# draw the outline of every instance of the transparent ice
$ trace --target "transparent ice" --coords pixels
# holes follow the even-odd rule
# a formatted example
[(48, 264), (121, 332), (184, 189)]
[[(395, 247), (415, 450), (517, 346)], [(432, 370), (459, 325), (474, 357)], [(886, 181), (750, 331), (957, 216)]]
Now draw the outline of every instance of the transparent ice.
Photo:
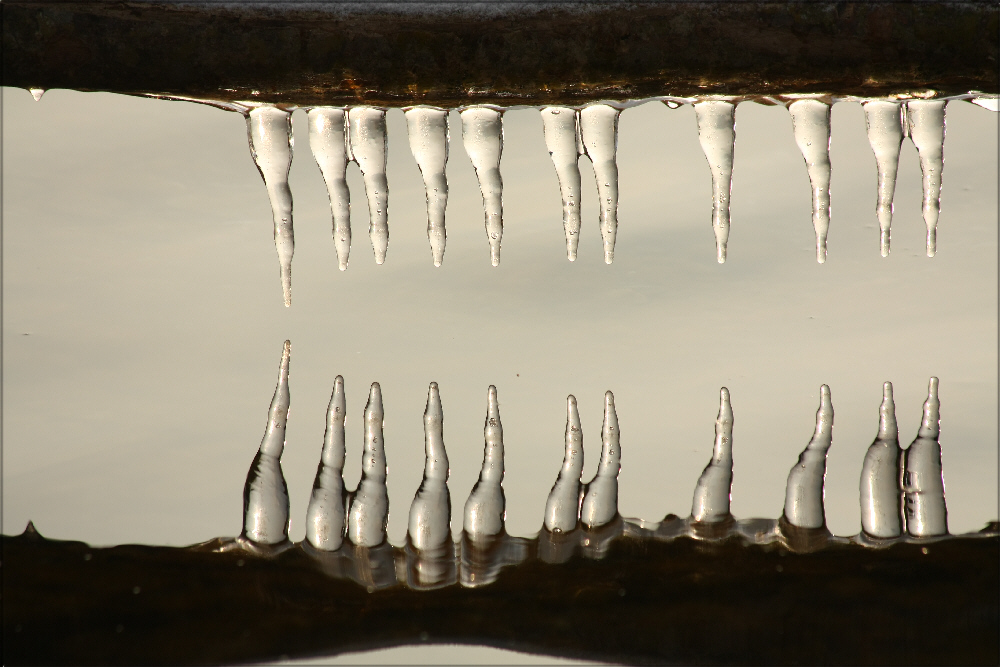
[(349, 159), (347, 132), (347, 111), (341, 108), (317, 107), (308, 111), (310, 147), (326, 184), (332, 212), (333, 225), (332, 230), (340, 271), (344, 270), (348, 267), (351, 242), (350, 205), (350, 194), (346, 179), (346, 171)]
[(923, 194), (922, 211), (927, 231), (926, 252), (928, 257), (933, 257), (936, 253), (936, 234), (939, 215), (943, 165), (943, 147), (945, 136), (945, 110), (947, 102), (942, 100), (912, 100), (907, 102), (907, 114), (908, 132), (918, 152), (922, 175), (922, 190)]
[(581, 477), (584, 460), (583, 437), (577, 402), (573, 395), (568, 395), (567, 400), (567, 417), (565, 435), (565, 452), (563, 462), (556, 481), (547, 498), (544, 516), (544, 527), (551, 532), (567, 532), (576, 528), (580, 511), (583, 493)]
[(345, 436), (346, 404), (343, 378), (337, 375), (327, 412), (326, 428), (321, 455), (306, 514), (306, 539), (315, 548), (327, 551), (337, 550), (341, 546), (346, 525), (346, 492), (342, 474), (346, 455)]
[(375, 547), (385, 542), (389, 505), (386, 481), (387, 468), (383, 440), (383, 422), (384, 416), (380, 386), (376, 381), (371, 386), (369, 399), (364, 412), (364, 448), (362, 456), (362, 473), (358, 488), (354, 493), (350, 494), (347, 524), (347, 535), (352, 544), (361, 547)]
[(446, 243), (445, 213), (448, 197), (448, 185), (446, 177), (446, 168), (449, 151), (449, 127), (447, 110), (438, 108), (421, 106), (410, 108), (405, 111), (410, 148), (424, 181), (427, 206), (427, 233), (434, 265), (442, 266)]
[(504, 460), (503, 431), (499, 414), (496, 386), (490, 385), (488, 392), (488, 408), (484, 428), (484, 456), (480, 475), (467, 500), (464, 509), (464, 532), (474, 540), (496, 536), (504, 531), (505, 507), (505, 499), (502, 483), (504, 475)]
[(815, 99), (801, 99), (790, 103), (788, 107), (792, 120), (794, 137), (805, 161), (812, 191), (812, 215), (816, 241), (817, 263), (825, 263), (827, 252), (827, 239), (830, 222), (830, 189), (831, 167), (829, 156), (830, 136), (830, 119), (831, 105)]
[(868, 138), (876, 159), (878, 177), (876, 214), (879, 222), (881, 255), (887, 258), (890, 252), (890, 232), (893, 210), (893, 202), (900, 151), (903, 135), (903, 107), (894, 101), (873, 100), (863, 103), (866, 120)]
[(902, 458), (899, 443), (892, 384), (885, 381), (883, 389), (883, 399), (880, 409), (879, 430), (875, 440), (868, 449), (865, 457), (860, 480), (860, 496), (862, 529), (865, 534), (878, 538), (896, 538), (903, 533), (902, 500)]
[(940, 423), (938, 390), (939, 382), (937, 377), (931, 377), (929, 383), (928, 396), (923, 406), (923, 416), (917, 437), (905, 452), (905, 488), (906, 528), (910, 535), (921, 537), (947, 535), (947, 514), (939, 438), (940, 432)]
[(429, 385), (427, 402), (424, 414), (425, 456), (425, 465), (422, 483), (416, 493), (409, 512), (408, 535), (411, 545), (422, 550), (440, 548), (450, 541), (451, 535), (450, 523), (451, 505), (447, 482), (449, 474), (449, 463), (443, 440), (443, 414), (438, 384), (434, 382)]
[(387, 140), (385, 114), (385, 109), (363, 106), (348, 109), (348, 144), (351, 157), (358, 164), (363, 176), (368, 202), (370, 224), (369, 232), (377, 265), (385, 262), (389, 238), (388, 221), (388, 187), (386, 173), (386, 162)]
[(784, 516), (789, 523), (799, 528), (816, 529), (825, 526), (824, 497), (824, 485), (827, 453), (832, 443), (832, 433), (834, 414), (829, 386), (821, 385), (821, 401), (816, 417), (816, 426), (814, 435), (790, 472), (787, 480)]
[(475, 169), (482, 193), (485, 217), (485, 226), (490, 248), (492, 266), (498, 266), (500, 258), (500, 250), (503, 230), (502, 209), (502, 179), (499, 170), (503, 143), (502, 112), (492, 107), (474, 106), (461, 111), (463, 127), (463, 143)]
[(729, 390), (723, 386), (720, 391), (720, 406), (715, 427), (715, 439), (712, 458), (700, 476), (695, 489), (692, 505), (691, 516), (692, 521), (704, 523), (715, 523), (723, 521), (730, 516), (731, 491), (733, 475), (732, 440), (733, 422), (734, 422)]
[(608, 390), (605, 395), (605, 409), (602, 430), (602, 453), (594, 479), (586, 485), (586, 489), (581, 505), (580, 515), (581, 523), (588, 528), (596, 528), (606, 525), (618, 516), (618, 477), (621, 468), (620, 434), (613, 393)]
[(713, 206), (712, 225), (716, 239), (718, 263), (725, 263), (730, 225), (730, 199), (731, 195), (735, 140), (735, 104), (727, 101), (707, 100), (694, 104), (698, 128), (699, 139), (712, 173), (713, 193)]

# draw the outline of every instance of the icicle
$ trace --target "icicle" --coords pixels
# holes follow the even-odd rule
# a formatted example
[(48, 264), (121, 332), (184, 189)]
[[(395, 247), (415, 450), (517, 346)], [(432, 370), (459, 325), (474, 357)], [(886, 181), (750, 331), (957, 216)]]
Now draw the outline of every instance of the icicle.
[(251, 110), (247, 116), (248, 137), (252, 156), (265, 183), (272, 209), (274, 228), (274, 238), (277, 251), (285, 306), (291, 306), (291, 266), (294, 247), (292, 212), (292, 196), (288, 183), (288, 175), (292, 159), (292, 130), (290, 113), (273, 107), (258, 107)]
[(320, 462), (316, 475), (306, 515), (306, 539), (315, 548), (326, 551), (338, 550), (342, 544), (346, 523), (345, 503), (346, 495), (342, 473), (345, 460), (345, 434), (346, 402), (343, 377), (337, 375), (327, 412), (327, 422)]
[(255, 543), (269, 545), (277, 544), (287, 540), (289, 521), (289, 503), (287, 487), (282, 471), (280, 461), (285, 442), (286, 422), (290, 405), (289, 378), (290, 340), (284, 342), (277, 385), (270, 405), (266, 429), (257, 454), (248, 473), (244, 489), (244, 524), (242, 536)]
[(945, 114), (946, 100), (912, 100), (907, 102), (907, 119), (909, 134), (918, 152), (922, 174), (922, 188), (923, 196), (922, 211), (927, 231), (926, 252), (928, 257), (933, 257), (936, 253), (936, 234), (939, 215), (943, 165), (943, 146), (945, 138)]
[(832, 433), (834, 412), (832, 407), (830, 389), (826, 384), (821, 386), (821, 402), (816, 417), (816, 426), (814, 436), (800, 455), (797, 463), (791, 470), (787, 480), (784, 513), (785, 519), (794, 526), (808, 529), (822, 528), (825, 524), (824, 503), (824, 484), (827, 452), (832, 443)]
[(38, 102), (46, 91), (46, 89), (38, 88), (30, 88), (29, 91), (35, 101)]
[(350, 194), (346, 180), (346, 169), (349, 160), (347, 146), (347, 113), (345, 109), (337, 108), (317, 107), (308, 111), (310, 148), (325, 181), (331, 206), (333, 222), (333, 234), (340, 270), (344, 271), (348, 267), (351, 240), (350, 211)]
[(582, 489), (581, 476), (584, 460), (583, 440), (582, 429), (576, 399), (570, 394), (567, 398), (567, 418), (565, 436), (565, 452), (562, 467), (546, 501), (544, 524), (547, 530), (554, 533), (567, 532), (576, 528), (582, 499)]
[(602, 454), (595, 477), (586, 487), (586, 492), (582, 501), (580, 514), (582, 525), (591, 529), (607, 525), (618, 516), (618, 476), (621, 468), (620, 461), (620, 435), (613, 394), (610, 390), (605, 393), (605, 411), (602, 432)]
[(892, 538), (902, 534), (901, 500), (902, 496), (901, 477), (901, 450), (899, 445), (892, 386), (891, 382), (884, 382), (883, 399), (880, 409), (880, 418), (878, 435), (866, 454), (861, 475), (860, 490), (862, 528), (865, 534), (879, 538)]
[(923, 418), (917, 437), (906, 451), (905, 458), (906, 528), (911, 535), (921, 537), (947, 535), (947, 514), (939, 438), (940, 428), (938, 389), (938, 377), (931, 377), (929, 383), (928, 396), (923, 407)]
[(504, 469), (503, 433), (499, 414), (496, 388), (491, 385), (488, 390), (488, 410), (484, 428), (485, 449), (480, 477), (471, 492), (464, 509), (464, 532), (473, 539), (496, 536), (504, 530), (505, 500), (502, 484)]
[(830, 182), (831, 168), (829, 156), (830, 134), (830, 105), (815, 99), (802, 99), (790, 103), (788, 107), (791, 114), (795, 140), (805, 160), (812, 190), (813, 224), (816, 236), (817, 262), (822, 263), (826, 262), (827, 248), (827, 239), (830, 221)]
[(475, 169), (481, 187), (485, 216), (485, 226), (490, 246), (492, 266), (498, 266), (503, 229), (502, 214), (502, 180), (499, 169), (503, 144), (502, 113), (490, 107), (470, 107), (461, 112), (463, 127), (463, 143)]
[(620, 111), (608, 105), (597, 104), (583, 108), (580, 113), (580, 132), (585, 151), (592, 161), (595, 175), (600, 203), (600, 226), (604, 248), (605, 262), (610, 265), (613, 261), (617, 230), (618, 190), (618, 171), (616, 161), (617, 134)]
[(694, 522), (715, 523), (722, 522), (730, 516), (731, 491), (733, 474), (732, 443), (733, 417), (729, 390), (723, 386), (720, 391), (720, 406), (715, 427), (715, 441), (712, 458), (697, 482), (692, 505), (691, 517)]
[(365, 441), (362, 462), (362, 474), (357, 491), (353, 494), (348, 511), (347, 536), (354, 545), (364, 547), (375, 547), (385, 541), (389, 506), (386, 482), (387, 469), (383, 438), (383, 425), (384, 415), (380, 387), (377, 382), (371, 385), (370, 396), (364, 412), (364, 425)]
[(980, 95), (969, 100), (971, 103), (991, 111), (996, 112), (1000, 111), (1000, 98), (996, 95)]
[(876, 159), (878, 179), (878, 191), (876, 212), (880, 227), (880, 237), (881, 255), (886, 258), (890, 252), (890, 230), (893, 212), (893, 201), (901, 144), (903, 137), (902, 108), (898, 103), (887, 101), (868, 101), (863, 104), (866, 120), (868, 138)]
[(730, 225), (730, 202), (734, 156), (735, 136), (735, 104), (727, 101), (702, 101), (694, 105), (698, 125), (699, 139), (712, 173), (713, 191), (713, 209), (712, 224), (716, 238), (718, 263), (725, 263)]
[(450, 527), (451, 505), (447, 482), (449, 474), (449, 463), (443, 440), (443, 412), (437, 383), (432, 382), (429, 387), (424, 417), (425, 451), (425, 466), (423, 480), (410, 507), (408, 534), (411, 544), (418, 549), (437, 549), (450, 541), (451, 533)]
[(405, 110), (410, 147), (424, 181), (427, 206), (427, 234), (435, 267), (441, 266), (446, 244), (445, 212), (448, 196), (448, 187), (446, 175), (450, 136), (447, 110), (430, 107), (416, 107)]
[(580, 203), (581, 189), (581, 177), (578, 162), (582, 150), (577, 111), (566, 107), (546, 107), (541, 110), (545, 142), (556, 172), (559, 184), (563, 211), (563, 223), (569, 261), (576, 261), (581, 225)]
[(385, 109), (362, 107), (351, 107), (348, 112), (348, 125), (349, 149), (353, 160), (357, 162), (363, 175), (368, 202), (370, 223), (369, 232), (377, 264), (381, 265), (385, 260), (389, 237), (387, 218), (388, 198), (388, 187), (386, 175), (386, 161), (387, 143)]

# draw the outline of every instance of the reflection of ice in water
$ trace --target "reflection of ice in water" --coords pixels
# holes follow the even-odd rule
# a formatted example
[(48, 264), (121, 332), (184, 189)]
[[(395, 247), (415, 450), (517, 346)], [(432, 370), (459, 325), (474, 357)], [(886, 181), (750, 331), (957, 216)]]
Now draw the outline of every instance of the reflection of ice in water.
[(571, 395), (567, 397), (567, 417), (565, 435), (565, 452), (563, 462), (556, 481), (547, 499), (544, 516), (544, 526), (549, 531), (557, 533), (573, 530), (577, 525), (582, 497), (581, 477), (584, 459), (582, 428), (575, 397)]
[(348, 109), (348, 137), (350, 154), (359, 166), (363, 176), (368, 202), (370, 223), (369, 232), (377, 265), (384, 263), (389, 240), (388, 221), (388, 187), (386, 175), (386, 126), (384, 109), (363, 106)]
[(540, 112), (543, 123), (543, 130), (545, 142), (557, 174), (562, 202), (564, 231), (566, 238), (567, 256), (570, 261), (575, 261), (577, 254), (581, 224), (580, 203), (581, 187), (581, 177), (578, 163), (579, 155), (583, 153), (582, 141), (579, 134), (578, 112), (574, 109), (566, 107), (544, 107)]
[(813, 224), (816, 236), (817, 262), (822, 263), (826, 261), (828, 232), (830, 223), (830, 186), (831, 168), (829, 156), (830, 136), (830, 105), (815, 99), (802, 99), (789, 103), (788, 108), (792, 117), (794, 138), (804, 158), (812, 190)]
[(825, 524), (825, 518), (823, 502), (827, 452), (832, 443), (832, 431), (834, 414), (829, 386), (822, 384), (820, 406), (816, 415), (816, 426), (814, 436), (800, 455), (797, 463), (790, 471), (787, 482), (784, 515), (791, 525), (801, 528), (822, 528)]
[(406, 109), (405, 114), (411, 151), (421, 173), (424, 182), (427, 205), (427, 233), (434, 265), (439, 267), (442, 263), (446, 244), (445, 211), (448, 197), (448, 185), (446, 177), (446, 168), (449, 151), (449, 127), (447, 110), (422, 106)]
[(881, 405), (878, 435), (866, 453), (861, 475), (860, 492), (862, 530), (868, 535), (879, 538), (890, 538), (899, 536), (902, 532), (901, 497), (901, 450), (899, 444), (892, 384), (885, 381), (883, 391), (883, 400)]
[(692, 504), (691, 519), (696, 522), (709, 523), (721, 522), (730, 516), (730, 507), (733, 472), (732, 443), (733, 415), (728, 388), (723, 387), (720, 391), (720, 406), (715, 427), (715, 441), (712, 458), (702, 473), (697, 483)]
[(727, 101), (707, 100), (694, 104), (698, 127), (699, 139), (712, 173), (713, 191), (713, 211), (712, 224), (716, 238), (718, 263), (725, 263), (730, 225), (730, 206), (735, 140), (735, 104)]
[(265, 183), (272, 209), (274, 225), (274, 238), (278, 256), (283, 294), (286, 307), (291, 305), (291, 266), (294, 247), (292, 212), (292, 196), (288, 183), (288, 175), (292, 159), (291, 113), (272, 107), (258, 107), (250, 111), (246, 117), (251, 154)]
[(499, 170), (503, 143), (502, 112), (490, 107), (471, 107), (461, 111), (463, 126), (463, 143), (475, 169), (480, 185), (483, 198), (486, 231), (490, 247), (492, 266), (498, 266), (503, 229), (502, 212), (502, 179)]
[(290, 352), (290, 342), (286, 340), (283, 347), (278, 380), (269, 410), (266, 429), (257, 454), (248, 473), (244, 490), (244, 525), (242, 535), (254, 543), (268, 545), (278, 544), (287, 540), (289, 523), (289, 502), (287, 486), (281, 468), (280, 458), (284, 449), (286, 424), (290, 403), (290, 397), (288, 381)]
[(464, 508), (464, 532), (474, 540), (478, 538), (487, 538), (498, 535), (504, 530), (505, 500), (502, 484), (504, 473), (504, 459), (503, 432), (499, 414), (496, 387), (491, 385), (488, 390), (488, 409), (484, 429), (485, 448), (483, 462), (479, 479), (472, 490)]
[(603, 240), (605, 263), (612, 264), (617, 233), (618, 185), (618, 172), (616, 160), (618, 121), (620, 113), (619, 109), (603, 104), (596, 104), (583, 108), (580, 113), (580, 132), (585, 152), (591, 158), (595, 174), (600, 204), (600, 227)]
[(936, 234), (939, 215), (943, 165), (943, 145), (945, 137), (945, 109), (947, 102), (942, 100), (912, 100), (907, 103), (907, 113), (908, 133), (917, 149), (921, 167), (923, 200), (922, 211), (927, 231), (926, 253), (929, 258), (936, 254)]
[(310, 147), (327, 186), (332, 211), (333, 225), (333, 234), (340, 270), (344, 270), (348, 267), (351, 240), (350, 209), (350, 194), (346, 180), (346, 169), (349, 161), (347, 139), (347, 113), (345, 109), (320, 107), (308, 110)]
[(449, 474), (449, 463), (443, 440), (443, 414), (438, 385), (432, 382), (429, 387), (424, 419), (425, 447), (425, 465), (423, 479), (411, 505), (409, 516), (408, 538), (416, 549), (439, 548), (447, 543), (451, 536), (450, 524), (451, 506), (447, 482)]
[(335, 380), (334, 388), (328, 408), (326, 429), (320, 462), (316, 475), (307, 511), (306, 522), (306, 538), (311, 545), (319, 549), (331, 551), (341, 547), (346, 521), (345, 503), (346, 495), (342, 474), (346, 454), (345, 437), (346, 403), (343, 378), (338, 375)]
[(868, 138), (876, 159), (878, 179), (877, 189), (878, 193), (876, 211), (880, 227), (880, 244), (882, 257), (888, 257), (890, 250), (890, 232), (893, 210), (893, 200), (901, 145), (903, 137), (902, 112), (901, 104), (891, 101), (870, 100), (864, 103)]
[(594, 479), (586, 485), (586, 491), (581, 504), (580, 516), (581, 522), (586, 528), (598, 528), (611, 522), (618, 514), (618, 477), (620, 470), (620, 434), (613, 393), (608, 390), (605, 395), (605, 411), (602, 429), (602, 453)]
[(940, 428), (938, 389), (938, 378), (932, 377), (929, 382), (928, 396), (923, 407), (923, 417), (917, 437), (905, 452), (906, 529), (912, 536), (925, 537), (947, 534), (947, 512), (945, 502), (945, 492), (939, 440)]
[(364, 412), (364, 448), (362, 456), (362, 475), (357, 489), (350, 497), (347, 522), (347, 535), (352, 544), (361, 547), (375, 547), (385, 541), (389, 506), (386, 479), (387, 469), (383, 437), (383, 423), (384, 415), (380, 387), (377, 382), (371, 385), (370, 396)]

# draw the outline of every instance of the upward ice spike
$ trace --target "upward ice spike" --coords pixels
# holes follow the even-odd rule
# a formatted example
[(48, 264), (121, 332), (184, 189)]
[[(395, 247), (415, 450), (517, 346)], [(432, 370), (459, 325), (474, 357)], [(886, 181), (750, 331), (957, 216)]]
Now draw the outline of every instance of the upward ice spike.
[(285, 307), (291, 305), (291, 265), (294, 247), (292, 212), (292, 197), (288, 182), (288, 175), (292, 159), (292, 130), (290, 113), (273, 107), (259, 107), (251, 110), (246, 117), (251, 154), (265, 183), (272, 209), (275, 243), (279, 260), (280, 272)]
[(504, 460), (503, 433), (498, 409), (497, 390), (492, 384), (488, 390), (488, 409), (484, 429), (485, 446), (483, 463), (479, 479), (472, 490), (464, 508), (464, 532), (472, 538), (491, 537), (499, 534), (504, 530), (505, 499), (502, 483), (504, 474)]
[(389, 235), (387, 219), (388, 197), (388, 187), (386, 175), (386, 159), (387, 141), (385, 115), (385, 109), (362, 106), (350, 108), (348, 112), (349, 144), (350, 153), (359, 166), (363, 176), (368, 202), (370, 223), (369, 232), (377, 265), (384, 263), (388, 245)]
[(583, 151), (582, 141), (579, 130), (578, 111), (567, 107), (544, 107), (541, 111), (546, 146), (555, 168), (560, 188), (563, 212), (563, 223), (567, 247), (567, 256), (570, 261), (576, 261), (581, 225), (580, 203), (581, 177), (578, 162), (579, 156)]
[(600, 203), (600, 227), (603, 241), (605, 262), (610, 265), (613, 261), (617, 230), (618, 188), (618, 171), (616, 161), (617, 135), (620, 110), (605, 104), (595, 104), (582, 109), (580, 113), (580, 132), (585, 152), (592, 159)]
[(830, 105), (815, 99), (801, 99), (788, 104), (792, 119), (795, 140), (805, 160), (812, 190), (813, 224), (816, 236), (817, 262), (825, 264), (827, 252), (827, 239), (830, 222), (830, 184), (831, 168), (829, 156), (830, 132)]
[(476, 106), (464, 109), (461, 113), (463, 128), (463, 143), (475, 169), (480, 185), (483, 198), (486, 231), (490, 246), (492, 266), (498, 266), (500, 257), (500, 250), (503, 230), (502, 213), (502, 180), (499, 169), (503, 143), (502, 112), (490, 107)]
[(544, 520), (545, 528), (551, 532), (567, 532), (575, 529), (578, 521), (583, 494), (581, 479), (584, 457), (582, 429), (576, 399), (571, 394), (567, 399), (567, 418), (565, 434), (565, 451), (563, 463), (555, 483), (547, 499)]
[(712, 224), (717, 244), (717, 258), (719, 263), (725, 263), (730, 225), (730, 198), (731, 194), (735, 139), (735, 104), (727, 101), (716, 101), (710, 100), (696, 103), (694, 107), (696, 115), (701, 146), (711, 169), (713, 186), (713, 211)]
[(817, 412), (815, 434), (804, 451), (800, 454), (798, 462), (791, 470), (787, 479), (784, 513), (785, 519), (795, 527), (814, 529), (825, 526), (825, 517), (823, 499), (827, 452), (832, 443), (832, 431), (834, 414), (829, 386), (822, 384), (820, 406)]
[(947, 535), (947, 515), (942, 465), (941, 460), (938, 387), (938, 377), (931, 377), (929, 383), (928, 397), (923, 406), (923, 417), (917, 437), (906, 451), (905, 460), (906, 528), (911, 535), (922, 537)]
[(433, 549), (444, 545), (451, 537), (450, 523), (451, 511), (450, 495), (447, 484), (449, 473), (449, 463), (443, 440), (443, 412), (437, 383), (432, 382), (429, 387), (424, 417), (425, 451), (425, 466), (423, 480), (410, 507), (408, 533), (412, 546), (422, 550)]
[(694, 494), (691, 515), (693, 521), (704, 523), (718, 523), (730, 517), (730, 507), (733, 472), (732, 446), (733, 416), (729, 390), (723, 386), (720, 391), (720, 406), (715, 427), (715, 441), (712, 458), (698, 480)]
[(945, 136), (945, 109), (947, 102), (942, 100), (912, 100), (907, 103), (907, 120), (909, 134), (918, 151), (922, 174), (922, 183), (923, 199), (922, 210), (927, 232), (926, 252), (928, 257), (933, 257), (936, 253), (936, 234), (939, 215), (943, 165), (943, 147)]
[(384, 416), (380, 386), (376, 381), (371, 386), (369, 399), (364, 412), (364, 430), (365, 440), (362, 458), (362, 473), (358, 488), (351, 499), (348, 511), (347, 536), (354, 545), (365, 547), (376, 547), (385, 541), (389, 506), (386, 482), (387, 469), (383, 438), (383, 424)]
[(861, 475), (860, 490), (862, 528), (865, 534), (879, 538), (892, 538), (902, 534), (901, 500), (902, 496), (901, 477), (901, 450), (899, 445), (892, 386), (891, 382), (884, 382), (883, 399), (880, 409), (880, 418), (878, 435), (866, 454)]
[(306, 538), (313, 547), (327, 551), (337, 550), (342, 544), (346, 521), (345, 503), (346, 495), (342, 474), (345, 458), (345, 436), (346, 402), (343, 377), (337, 375), (327, 413), (327, 422), (320, 462), (317, 471), (306, 515)]
[(290, 340), (284, 342), (277, 385), (270, 405), (266, 429), (257, 454), (248, 473), (244, 489), (244, 523), (242, 536), (257, 544), (273, 545), (287, 541), (289, 521), (289, 503), (287, 487), (281, 468), (280, 459), (284, 447), (286, 423), (290, 402), (288, 379), (289, 374)]
[(448, 196), (448, 186), (446, 176), (446, 168), (449, 146), (448, 110), (432, 107), (419, 106), (405, 110), (410, 147), (424, 181), (427, 206), (427, 234), (435, 267), (441, 266), (446, 245), (445, 212)]
[(341, 108), (317, 107), (308, 111), (309, 127), (309, 139), (311, 150), (327, 186), (331, 206), (333, 222), (333, 234), (340, 271), (344, 270), (348, 267), (351, 239), (350, 212), (350, 194), (346, 180), (346, 170), (348, 162), (347, 129), (347, 111)]
[(880, 237), (881, 255), (887, 258), (890, 252), (890, 232), (893, 210), (893, 201), (901, 144), (903, 138), (902, 115), (901, 105), (890, 101), (872, 100), (863, 103), (866, 120), (868, 138), (876, 159), (878, 179), (878, 191), (876, 211), (880, 227)]
[(588, 528), (598, 528), (611, 522), (618, 514), (618, 475), (620, 471), (620, 434), (613, 393), (608, 390), (605, 395), (605, 411), (602, 432), (602, 454), (595, 477), (587, 486), (581, 506), (581, 523)]

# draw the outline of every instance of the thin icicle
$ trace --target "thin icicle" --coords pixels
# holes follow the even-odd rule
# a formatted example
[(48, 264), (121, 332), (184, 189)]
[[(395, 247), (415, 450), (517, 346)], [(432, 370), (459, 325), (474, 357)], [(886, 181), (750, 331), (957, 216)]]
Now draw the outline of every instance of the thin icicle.
[(860, 490), (862, 528), (865, 534), (879, 538), (890, 538), (900, 536), (903, 529), (901, 507), (902, 489), (901, 484), (902, 458), (899, 443), (892, 384), (885, 381), (883, 389), (883, 399), (880, 409), (880, 418), (878, 435), (866, 453), (861, 475)]
[(291, 266), (294, 247), (292, 212), (292, 196), (288, 183), (288, 175), (292, 159), (292, 130), (290, 113), (273, 107), (259, 107), (251, 110), (246, 117), (251, 154), (265, 183), (272, 209), (274, 228), (274, 239), (279, 260), (280, 272), (285, 307), (291, 305)]
[(578, 410), (577, 401), (573, 395), (568, 395), (567, 400), (567, 417), (565, 433), (565, 450), (563, 462), (556, 481), (547, 499), (543, 524), (548, 531), (557, 533), (571, 531), (577, 526), (582, 498), (582, 488), (581, 477), (584, 460), (583, 439), (581, 423)]
[(450, 524), (451, 510), (450, 496), (447, 484), (449, 473), (449, 463), (443, 440), (443, 412), (437, 383), (432, 382), (429, 387), (424, 417), (425, 453), (425, 468), (422, 482), (412, 502), (409, 515), (408, 534), (411, 543), (415, 548), (423, 550), (440, 548), (451, 540)]
[(821, 403), (816, 415), (816, 426), (814, 436), (800, 455), (797, 463), (791, 470), (787, 479), (784, 515), (787, 521), (795, 527), (813, 529), (822, 528), (825, 524), (824, 499), (824, 486), (827, 453), (832, 443), (832, 433), (834, 414), (829, 386), (821, 385)]
[(947, 102), (942, 100), (912, 100), (907, 103), (907, 119), (909, 134), (918, 152), (922, 174), (922, 211), (927, 231), (926, 252), (928, 257), (933, 257), (936, 253), (936, 236), (940, 207), (943, 165), (943, 146), (945, 138), (945, 110)]
[(715, 427), (715, 440), (712, 458), (698, 480), (694, 494), (691, 515), (692, 520), (701, 523), (716, 523), (726, 520), (730, 515), (731, 492), (733, 475), (732, 443), (733, 419), (729, 390), (723, 386), (720, 391), (720, 406)]
[(463, 143), (475, 169), (480, 185), (483, 198), (486, 231), (490, 247), (492, 266), (498, 266), (500, 258), (500, 250), (503, 230), (502, 213), (502, 180), (499, 169), (503, 142), (502, 113), (490, 107), (470, 107), (461, 112), (463, 127)]
[(600, 205), (600, 227), (603, 241), (605, 262), (610, 265), (613, 261), (618, 222), (617, 218), (618, 202), (618, 171), (616, 161), (617, 135), (620, 110), (605, 104), (597, 104), (583, 108), (580, 113), (580, 133), (585, 151), (592, 161), (596, 180)]
[(578, 161), (582, 148), (579, 130), (578, 111), (567, 107), (548, 107), (540, 109), (546, 146), (555, 168), (559, 185), (563, 211), (563, 224), (569, 261), (576, 261), (581, 225), (580, 200), (581, 192), (581, 177)]
[(878, 190), (876, 212), (880, 227), (880, 239), (881, 255), (887, 258), (890, 252), (890, 230), (893, 212), (893, 202), (901, 144), (903, 137), (902, 108), (897, 102), (875, 100), (863, 103), (866, 120), (868, 138), (876, 159), (878, 179)]
[(504, 475), (504, 461), (503, 432), (500, 420), (496, 387), (491, 385), (488, 390), (488, 410), (484, 428), (484, 457), (480, 477), (472, 490), (464, 508), (464, 532), (473, 539), (493, 537), (504, 531), (505, 499), (502, 483)]
[(792, 118), (794, 138), (805, 160), (812, 190), (812, 214), (816, 240), (817, 263), (825, 263), (827, 254), (827, 239), (830, 222), (830, 184), (831, 168), (829, 156), (830, 138), (830, 105), (815, 99), (802, 99), (790, 103), (788, 107)]
[(385, 109), (361, 106), (350, 108), (348, 112), (348, 123), (349, 149), (353, 160), (357, 162), (363, 175), (368, 202), (370, 223), (369, 232), (377, 264), (381, 265), (385, 260), (389, 238), (387, 218), (388, 198), (388, 187), (386, 175), (386, 161), (387, 143)]
[(346, 402), (343, 376), (337, 375), (327, 412), (327, 422), (320, 462), (316, 475), (306, 515), (306, 538), (313, 547), (327, 552), (340, 549), (346, 525), (346, 514), (345, 507), (346, 493), (342, 474), (346, 455), (345, 440)]
[(333, 223), (332, 231), (340, 270), (344, 271), (348, 267), (351, 239), (350, 212), (350, 194), (346, 180), (346, 171), (349, 160), (347, 146), (347, 113), (345, 109), (339, 108), (317, 107), (308, 111), (310, 147), (326, 184), (331, 207)]
[(609, 523), (618, 516), (618, 476), (621, 468), (620, 461), (621, 452), (620, 445), (620, 434), (613, 393), (608, 390), (605, 395), (605, 410), (602, 431), (602, 454), (595, 477), (586, 487), (586, 492), (581, 504), (580, 518), (583, 525), (588, 528), (598, 528)]
[(424, 181), (427, 206), (427, 233), (432, 255), (434, 266), (438, 267), (442, 265), (446, 242), (445, 213), (448, 196), (448, 187), (446, 175), (450, 136), (447, 110), (430, 107), (415, 107), (405, 110), (410, 147)]
[(730, 202), (734, 156), (735, 136), (735, 104), (727, 101), (702, 101), (694, 105), (698, 125), (699, 139), (712, 173), (713, 193), (713, 210), (712, 223), (717, 245), (717, 259), (720, 264), (726, 262), (730, 223)]
[(911, 535), (923, 537), (947, 535), (947, 514), (939, 438), (940, 434), (940, 425), (938, 389), (939, 382), (937, 377), (931, 377), (929, 383), (928, 396), (923, 406), (923, 417), (917, 437), (906, 451), (905, 458), (906, 528)]
[(362, 475), (357, 489), (352, 498), (348, 512), (347, 536), (354, 545), (364, 547), (375, 547), (385, 541), (389, 504), (386, 483), (387, 466), (384, 449), (383, 432), (384, 413), (379, 383), (371, 384), (370, 396), (364, 412), (364, 450), (362, 456)]

